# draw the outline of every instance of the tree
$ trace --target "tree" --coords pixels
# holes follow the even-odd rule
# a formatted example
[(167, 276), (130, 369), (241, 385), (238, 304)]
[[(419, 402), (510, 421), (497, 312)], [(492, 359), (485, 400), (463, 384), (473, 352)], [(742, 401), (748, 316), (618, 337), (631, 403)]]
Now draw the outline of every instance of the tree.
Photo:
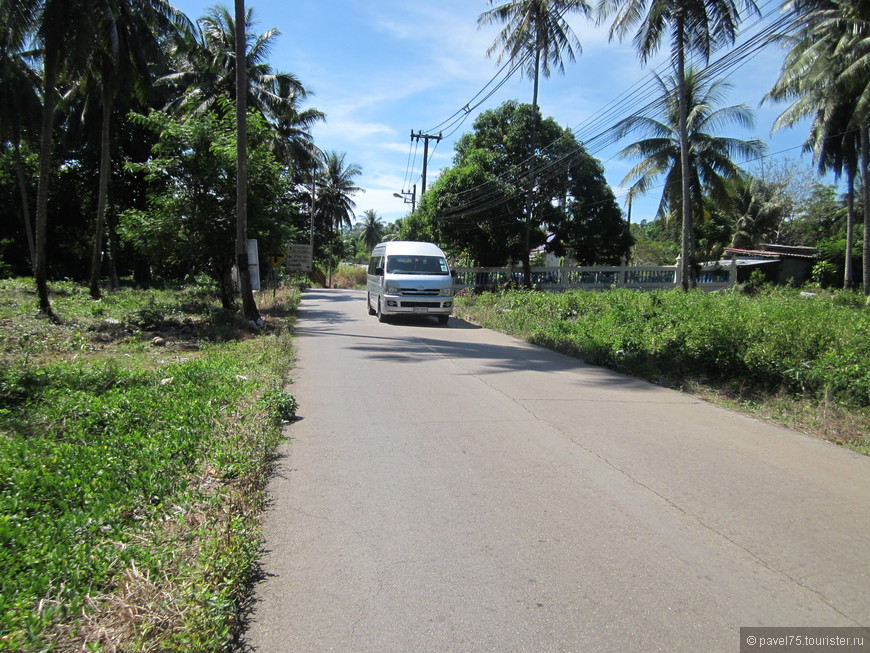
[(333, 151), (325, 153), (322, 165), (317, 175), (317, 211), (321, 224), (325, 227), (328, 244), (328, 262), (331, 281), (332, 255), (336, 232), (344, 226), (350, 227), (356, 205), (352, 198), (358, 193), (365, 190), (355, 185), (355, 179), (363, 172), (357, 163), (345, 163), (346, 154)]
[(734, 43), (740, 18), (740, 9), (761, 13), (753, 0), (625, 0), (600, 0), (598, 11), (601, 20), (614, 16), (610, 31), (611, 40), (615, 35), (622, 40), (637, 26), (634, 43), (643, 64), (656, 53), (666, 33), (671, 32), (671, 54), (676, 82), (677, 126), (681, 172), (680, 176), (682, 197), (681, 272), (683, 288), (688, 288), (693, 242), (692, 210), (690, 180), (691, 176), (689, 154), (689, 95), (685, 84), (688, 79), (686, 61), (687, 53), (697, 53), (706, 63), (716, 47)]
[[(236, 261), (237, 143), (235, 117), (227, 110), (221, 116), (211, 113), (179, 119), (154, 110), (150, 114), (134, 116), (135, 121), (159, 135), (148, 162), (127, 165), (130, 170), (143, 172), (150, 184), (147, 209), (130, 209), (122, 213), (120, 229), (122, 238), (141, 253), (160, 277), (178, 279), (205, 272), (215, 280), (223, 308), (234, 309), (235, 294), (231, 277), (232, 266)], [(257, 236), (263, 251), (280, 251), (289, 242), (296, 240), (307, 226), (308, 218), (297, 210), (289, 193), (293, 190), (289, 172), (270, 149), (271, 128), (258, 113), (248, 114), (249, 230)]]
[[(833, 170), (838, 177), (845, 171), (847, 182), (848, 219), (844, 279), (844, 286), (852, 286), (852, 238), (855, 218), (853, 200), (855, 175), (859, 169), (864, 182), (864, 206), (870, 206), (870, 186), (866, 182), (870, 165), (867, 122), (870, 117), (870, 79), (867, 74), (869, 63), (867, 45), (870, 38), (870, 9), (863, 3), (856, 0), (801, 0), (790, 5), (798, 28), (790, 40), (792, 47), (785, 59), (778, 81), (764, 99), (793, 102), (775, 122), (774, 129), (791, 126), (808, 116), (814, 117), (804, 148), (813, 151), (814, 159), (821, 171)], [(870, 212), (864, 211), (864, 291), (870, 297)]]
[(363, 212), (363, 228), (362, 241), (369, 252), (382, 240), (384, 232), (384, 227), (383, 223), (377, 214), (373, 209), (369, 209)]
[(16, 175), (19, 191), (21, 214), (30, 261), (31, 270), (35, 270), (35, 248), (26, 181), (21, 151), (21, 142), (29, 135), (37, 133), (38, 127), (35, 117), (41, 114), (42, 108), (38, 92), (40, 79), (27, 60), (34, 54), (23, 51), (20, 37), (13, 34), (8, 23), (3, 23), (6, 27), (1, 36), (0, 49), (0, 142), (11, 144), (14, 155)]
[(726, 205), (719, 205), (730, 218), (728, 222), (732, 223), (731, 247), (741, 249), (755, 249), (766, 243), (772, 242), (789, 208), (789, 204), (780, 185), (746, 174), (740, 174), (728, 180), (727, 187), (730, 200)]
[[(759, 141), (715, 136), (709, 132), (722, 125), (733, 123), (747, 127), (753, 124), (753, 112), (745, 104), (717, 109), (730, 85), (723, 80), (708, 82), (690, 68), (682, 85), (671, 77), (663, 79), (657, 76), (664, 100), (659, 117), (631, 116), (617, 123), (613, 130), (620, 139), (636, 131), (647, 137), (624, 148), (618, 155), (641, 159), (623, 179), (622, 184), (631, 184), (632, 189), (642, 193), (647, 192), (664, 176), (664, 187), (657, 214), (660, 219), (671, 220), (676, 216), (682, 216), (681, 255), (686, 256), (686, 244), (694, 240), (694, 229), (685, 230), (701, 217), (704, 193), (721, 202), (727, 201), (728, 193), (727, 180), (737, 178), (741, 171), (733, 161), (734, 157), (753, 158), (761, 154), (764, 145)], [(683, 104), (687, 106), (684, 136), (682, 128), (684, 109)], [(687, 203), (693, 212), (685, 220)], [(684, 276), (683, 285), (685, 289), (687, 280)]]
[(1, 10), (5, 29), (15, 36), (6, 42), (19, 44), (29, 37), (41, 51), (42, 108), (40, 130), (40, 148), (35, 227), (35, 279), (40, 313), (55, 321), (59, 320), (52, 308), (48, 294), (46, 249), (48, 220), (48, 203), (55, 118), (55, 114), (60, 98), (57, 87), (60, 81), (73, 81), (80, 74), (93, 43), (94, 19), (99, 13), (87, 4), (76, 0), (5, 0)]
[[(529, 223), (521, 209), (526, 199), (523, 172), (529, 128), (533, 118), (533, 106), (509, 101), (498, 108), (482, 113), (474, 123), (474, 131), (462, 137), (455, 146), (454, 165), (446, 170), (423, 199), (420, 209), (402, 223), (402, 237), (427, 235), (455, 253), (461, 253), (484, 266), (504, 265), (509, 260), (518, 261), (528, 256), (527, 242), (533, 247), (545, 246), (559, 256), (569, 252), (584, 260), (609, 261), (627, 255), (630, 244), (623, 238), (625, 223), (604, 178), (602, 168), (575, 139), (572, 132), (561, 127), (551, 118), (539, 122), (542, 148), (540, 163), (542, 171), (532, 197), (534, 221)], [(614, 237), (604, 244), (603, 233), (609, 233)]]
[[(236, 222), (235, 257), (244, 317), (250, 323), (259, 327), (262, 323), (253, 295), (250, 273), (247, 240), (248, 214), (248, 181), (247, 90), (248, 82), (246, 66), (235, 65), (236, 147)], [(245, 17), (244, 0), (235, 0), (235, 31), (234, 35), (235, 61), (246, 59)]]
[(306, 91), (300, 80), (290, 73), (275, 73), (267, 61), (272, 45), (280, 33), (275, 27), (259, 35), (252, 33), (253, 11), (249, 7), (245, 12), (243, 22), (237, 20), (225, 6), (213, 6), (199, 22), (200, 31), (190, 35), (174, 52), (176, 71), (161, 78), (160, 83), (174, 88), (179, 95), (168, 107), (174, 112), (199, 114), (220, 108), (220, 99), (227, 97), (236, 100), (236, 32), (243, 33), (246, 46), (247, 107), (260, 113), (271, 123), (277, 125), (284, 119), (297, 115), (300, 100), (306, 98)]
[(134, 96), (144, 100), (151, 83), (155, 66), (164, 58), (163, 43), (167, 35), (176, 30), (189, 30), (191, 26), (186, 16), (163, 0), (109, 0), (95, 25), (95, 39), (79, 81), (73, 88), (73, 92), (98, 101), (102, 124), (100, 135), (100, 167), (98, 184), (97, 207), (91, 260), (90, 293), (95, 300), (101, 298), (100, 281), (102, 264), (103, 236), (111, 170), (111, 136), (113, 113), (116, 103)]
[(525, 252), (522, 258), (525, 284), (530, 285), (530, 262), (533, 201), (532, 195), (536, 180), (535, 166), (538, 146), (538, 91), (540, 73), (549, 78), (552, 65), (560, 72), (564, 73), (563, 52), (571, 61), (575, 60), (574, 49), (581, 50), (579, 41), (564, 16), (570, 11), (580, 11), (587, 15), (591, 7), (583, 0), (511, 0), (482, 13), (478, 19), (479, 26), (495, 23), (504, 24), (503, 28), (487, 51), (488, 56), (498, 50), (498, 63), (505, 57), (522, 69), (525, 76), (533, 80), (533, 120), (530, 131), (531, 135), (526, 157), (529, 170), (527, 184)]

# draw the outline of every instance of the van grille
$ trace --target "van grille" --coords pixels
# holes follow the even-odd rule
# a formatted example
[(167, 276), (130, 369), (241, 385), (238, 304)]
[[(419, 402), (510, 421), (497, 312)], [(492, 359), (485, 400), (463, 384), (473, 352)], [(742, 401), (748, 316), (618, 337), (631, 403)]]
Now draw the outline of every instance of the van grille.
[(440, 294), (440, 289), (426, 289), (404, 288), (400, 288), (400, 295), (427, 296), (436, 296)]
[(441, 307), (440, 303), (427, 302), (417, 301), (401, 301), (399, 305), (403, 308), (415, 308), (420, 307), (435, 308), (439, 308)]

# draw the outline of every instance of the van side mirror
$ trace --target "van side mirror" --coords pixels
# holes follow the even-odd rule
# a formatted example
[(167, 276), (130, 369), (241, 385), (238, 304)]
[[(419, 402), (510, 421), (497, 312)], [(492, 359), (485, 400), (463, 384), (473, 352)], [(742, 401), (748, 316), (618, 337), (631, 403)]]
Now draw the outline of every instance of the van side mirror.
[(450, 273), (451, 277), (456, 278), (457, 274), (457, 273), (456, 269), (451, 269)]
[(380, 267), (379, 267), (375, 269), (374, 274), (377, 276), (383, 276), (384, 274), (384, 268)]

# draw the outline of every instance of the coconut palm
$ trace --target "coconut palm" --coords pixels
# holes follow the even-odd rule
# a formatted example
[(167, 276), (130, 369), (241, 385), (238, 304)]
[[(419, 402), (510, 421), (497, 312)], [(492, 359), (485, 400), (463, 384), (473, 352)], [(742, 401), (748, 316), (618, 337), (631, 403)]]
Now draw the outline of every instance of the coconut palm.
[(384, 225), (374, 209), (369, 209), (364, 211), (362, 216), (363, 220), (362, 227), (363, 231), (362, 236), (362, 240), (368, 251), (372, 250), (382, 240)]
[(776, 236), (779, 225), (789, 210), (788, 201), (783, 194), (781, 186), (750, 175), (741, 174), (728, 182), (730, 199), (725, 210), (733, 217), (733, 229), (731, 247), (742, 249), (754, 249)]
[(365, 190), (355, 185), (355, 178), (362, 174), (360, 166), (354, 163), (345, 163), (345, 154), (333, 151), (324, 153), (322, 165), (317, 175), (317, 211), (325, 225), (330, 243), (329, 266), (331, 283), (332, 248), (335, 232), (343, 227), (350, 227), (356, 204), (351, 197)]
[(100, 166), (97, 201), (97, 209), (92, 246), (90, 293), (95, 300), (100, 298), (100, 277), (102, 265), (103, 238), (109, 181), (111, 174), (111, 134), (113, 113), (116, 103), (125, 102), (134, 96), (144, 101), (153, 81), (153, 70), (164, 58), (163, 41), (174, 32), (190, 30), (192, 26), (186, 16), (164, 0), (106, 0), (102, 14), (94, 27), (94, 41), (80, 79), (70, 92), (84, 97), (85, 115), (89, 104), (97, 104), (101, 115), (100, 146)]
[[(864, 206), (870, 206), (870, 184), (866, 183), (870, 161), (868, 149), (868, 120), (870, 116), (870, 37), (870, 7), (857, 0), (799, 0), (789, 4), (795, 18), (796, 32), (790, 37), (791, 47), (774, 88), (765, 96), (765, 100), (792, 101), (790, 105), (775, 122), (774, 129), (791, 126), (809, 115), (814, 118), (804, 148), (813, 151), (814, 159), (822, 171), (833, 170), (838, 176), (844, 172), (847, 176), (847, 204), (850, 208), (847, 232), (846, 272), (844, 282), (847, 286), (851, 284), (851, 234), (854, 221), (853, 190), (855, 173), (859, 170), (864, 183)], [(864, 210), (864, 292), (870, 297), (870, 211)]]
[(350, 227), (356, 205), (351, 196), (365, 191), (355, 185), (355, 178), (362, 174), (360, 166), (354, 163), (345, 163), (346, 154), (332, 151), (324, 153), (322, 166), (319, 172), (317, 184), (318, 189), (317, 198), (318, 208), (331, 230), (340, 228), (344, 226)]
[(40, 313), (57, 322), (57, 317), (53, 311), (48, 294), (46, 249), (48, 217), (48, 201), (55, 116), (60, 97), (58, 84), (74, 82), (82, 71), (93, 46), (95, 18), (101, 13), (87, 1), (77, 0), (5, 0), (0, 6), (4, 29), (14, 36), (13, 42), (33, 41), (41, 55), (42, 106), (40, 129), (40, 148), (34, 243), (35, 253), (34, 273)]
[(637, 27), (633, 41), (643, 63), (647, 62), (658, 50), (666, 34), (670, 33), (672, 58), (677, 84), (676, 91), (679, 105), (678, 126), (682, 189), (682, 219), (681, 252), (683, 289), (687, 289), (691, 267), (693, 235), (689, 159), (688, 123), (689, 101), (688, 91), (683, 84), (686, 79), (686, 58), (689, 53), (699, 54), (705, 63), (716, 48), (733, 43), (736, 37), (741, 8), (759, 14), (755, 0), (638, 0), (599, 0), (598, 13), (601, 21), (613, 16), (610, 32), (611, 39), (615, 36), (622, 40)]
[(21, 200), (21, 209), (31, 266), (35, 265), (35, 249), (27, 188), (20, 148), (22, 141), (38, 132), (38, 123), (35, 118), (40, 115), (42, 107), (38, 92), (40, 85), (40, 78), (28, 61), (32, 54), (20, 50), (21, 43), (17, 43), (8, 29), (2, 35), (0, 46), (0, 140), (5, 143), (10, 143), (13, 148), (17, 178)]
[[(671, 76), (665, 79), (655, 76), (662, 90), (661, 115), (656, 117), (632, 116), (619, 122), (614, 128), (617, 137), (622, 138), (635, 132), (646, 137), (626, 147), (618, 155), (641, 159), (623, 179), (622, 185), (630, 185), (633, 193), (647, 193), (664, 178), (664, 187), (657, 216), (667, 221), (684, 217), (687, 203), (695, 214), (690, 218), (699, 218), (704, 194), (724, 203), (729, 196), (727, 181), (738, 177), (741, 171), (733, 159), (758, 157), (763, 151), (762, 141), (716, 136), (711, 133), (723, 125), (735, 124), (749, 128), (754, 123), (753, 111), (745, 105), (720, 108), (730, 84), (721, 79), (710, 83), (690, 68), (682, 85)], [(687, 107), (686, 118), (686, 149), (682, 148), (680, 86), (684, 87)], [(687, 245), (693, 235), (684, 233), (682, 237)], [(688, 165), (683, 166), (683, 151), (687, 153)]]
[(530, 141), (529, 173), (526, 206), (526, 239), (523, 260), (524, 283), (530, 285), (530, 262), (533, 188), (535, 184), (534, 175), (534, 159), (537, 147), (538, 95), (540, 74), (549, 77), (553, 68), (564, 74), (563, 54), (571, 61), (575, 61), (575, 49), (579, 52), (581, 48), (579, 40), (564, 17), (569, 11), (579, 11), (588, 15), (590, 7), (585, 0), (511, 0), (492, 8), (479, 16), (478, 25), (483, 26), (495, 23), (505, 25), (487, 51), (488, 56), (498, 52), (497, 62), (506, 58), (521, 68), (525, 76), (533, 80), (533, 118)]
[[(224, 6), (210, 7), (204, 17), (199, 20), (199, 33), (190, 35), (185, 43), (176, 49), (176, 71), (162, 78), (161, 83), (175, 87), (179, 92), (178, 98), (169, 106), (174, 111), (200, 113), (218, 108), (221, 98), (236, 98), (236, 43), (237, 19)], [(259, 112), (272, 122), (277, 123), (297, 111), (300, 100), (306, 98), (306, 92), (301, 82), (292, 73), (275, 73), (267, 62), (272, 45), (281, 32), (273, 28), (257, 36), (251, 30), (253, 23), (253, 11), (248, 7), (243, 22), (246, 45), (247, 107)]]

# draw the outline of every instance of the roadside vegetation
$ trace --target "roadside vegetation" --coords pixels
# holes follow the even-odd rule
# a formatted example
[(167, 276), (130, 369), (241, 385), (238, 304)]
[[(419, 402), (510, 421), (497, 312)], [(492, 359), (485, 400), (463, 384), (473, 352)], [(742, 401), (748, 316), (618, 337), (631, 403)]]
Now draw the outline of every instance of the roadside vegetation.
[(550, 293), (516, 290), (458, 297), (457, 316), (601, 366), (701, 395), (702, 397), (870, 454), (870, 313), (860, 292), (810, 293), (771, 287), (745, 288), (719, 293), (670, 291), (636, 292), (625, 290)]
[(281, 436), (281, 425), (295, 415), (296, 400), (284, 387), (293, 356), (288, 326), (300, 293), (285, 286), (257, 297), (266, 327), (252, 335), (238, 315), (221, 308), (218, 293), (190, 287), (173, 290), (119, 290), (94, 303), (85, 286), (68, 282), (52, 284), (52, 302), (63, 319), (61, 324), (34, 317), (35, 295), (32, 280), (0, 280), (0, 569), (0, 650), (21, 651), (65, 650), (226, 651), (240, 632), (243, 613), (257, 567), (264, 485)]

